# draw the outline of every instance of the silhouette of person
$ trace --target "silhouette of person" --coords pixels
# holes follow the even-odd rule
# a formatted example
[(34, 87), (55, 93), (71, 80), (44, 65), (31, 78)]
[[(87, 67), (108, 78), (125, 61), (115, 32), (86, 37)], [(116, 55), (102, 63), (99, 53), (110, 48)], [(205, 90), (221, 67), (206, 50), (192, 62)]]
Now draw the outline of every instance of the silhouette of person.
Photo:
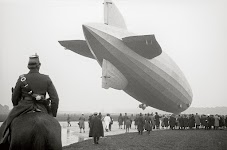
[(101, 119), (98, 118), (100, 117), (98, 117), (96, 112), (95, 111), (94, 115), (91, 120), (90, 127), (91, 125), (89, 133), (89, 137), (93, 137), (94, 143), (95, 144), (99, 144), (99, 139), (102, 135), (103, 138), (104, 134), (103, 127)]
[[(13, 108), (4, 122), (0, 128), (0, 146), (8, 141), (9, 129), (10, 125), (14, 118), (18, 117), (18, 116), (28, 112), (41, 112), (48, 113), (53, 116), (56, 117), (58, 108), (59, 100), (57, 92), (53, 83), (49, 76), (39, 73), (39, 71), (41, 64), (39, 60), (39, 56), (36, 54), (29, 57), (28, 67), (29, 71), (27, 74), (24, 74), (20, 76), (13, 90), (12, 97)], [(45, 99), (47, 98), (46, 97), (47, 92), (51, 100), (51, 107), (49, 107), (49, 101)]]
[(69, 115), (69, 113), (67, 119), (68, 126), (71, 126), (71, 122), (70, 124), (71, 119)]

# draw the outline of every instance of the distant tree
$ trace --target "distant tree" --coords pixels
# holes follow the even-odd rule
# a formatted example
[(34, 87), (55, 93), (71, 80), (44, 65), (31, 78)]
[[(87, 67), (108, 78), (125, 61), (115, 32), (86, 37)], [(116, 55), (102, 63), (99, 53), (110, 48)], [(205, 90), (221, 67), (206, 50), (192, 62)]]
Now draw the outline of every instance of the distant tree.
[(5, 105), (4, 106), (0, 104), (0, 114), (8, 114), (10, 110), (9, 111), (9, 106)]

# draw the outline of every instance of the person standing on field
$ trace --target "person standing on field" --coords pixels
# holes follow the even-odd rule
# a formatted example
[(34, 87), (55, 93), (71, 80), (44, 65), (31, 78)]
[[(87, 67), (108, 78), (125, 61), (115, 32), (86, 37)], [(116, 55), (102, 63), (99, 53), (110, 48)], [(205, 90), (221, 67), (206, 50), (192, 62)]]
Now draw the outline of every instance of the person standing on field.
[(82, 128), (84, 133), (85, 133), (85, 118), (83, 112), (79, 119), (79, 123), (80, 133), (81, 133)]

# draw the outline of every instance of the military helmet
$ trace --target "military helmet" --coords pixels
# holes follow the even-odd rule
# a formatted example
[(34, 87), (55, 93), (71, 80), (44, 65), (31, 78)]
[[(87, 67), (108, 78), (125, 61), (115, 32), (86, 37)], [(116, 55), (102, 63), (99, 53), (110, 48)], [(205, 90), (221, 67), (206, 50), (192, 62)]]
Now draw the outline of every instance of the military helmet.
[(28, 67), (29, 69), (33, 69), (39, 67), (41, 64), (39, 60), (39, 57), (36, 53), (35, 55), (31, 55), (29, 58)]

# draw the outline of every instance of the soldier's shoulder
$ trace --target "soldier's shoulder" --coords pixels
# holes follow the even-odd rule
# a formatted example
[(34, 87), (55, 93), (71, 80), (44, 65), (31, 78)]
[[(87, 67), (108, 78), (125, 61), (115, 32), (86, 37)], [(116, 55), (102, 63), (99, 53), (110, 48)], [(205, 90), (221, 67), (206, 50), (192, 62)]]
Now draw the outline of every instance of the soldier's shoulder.
[(50, 79), (49, 75), (43, 74), (39, 74), (43, 77), (41, 78), (48, 81), (51, 81), (51, 77)]
[(19, 75), (19, 78), (25, 77), (26, 75), (27, 74), (23, 74)]
[(18, 81), (19, 80), (26, 80), (26, 74), (23, 74), (19, 75)]
[(40, 73), (40, 75), (44, 77), (49, 78), (49, 75)]

